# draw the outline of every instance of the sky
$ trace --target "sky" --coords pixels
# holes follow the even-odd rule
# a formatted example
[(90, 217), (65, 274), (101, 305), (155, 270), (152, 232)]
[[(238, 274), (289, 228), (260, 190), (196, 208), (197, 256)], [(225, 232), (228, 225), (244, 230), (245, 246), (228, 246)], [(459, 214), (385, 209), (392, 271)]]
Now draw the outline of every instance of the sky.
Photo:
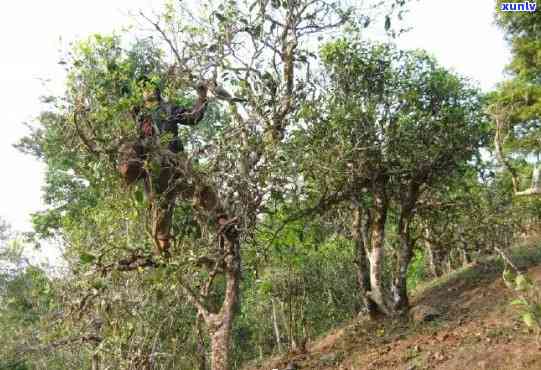
[[(15, 230), (30, 231), (30, 214), (44, 208), (41, 191), (44, 175), (44, 166), (33, 158), (20, 153), (11, 145), (28, 132), (23, 123), (32, 121), (40, 111), (39, 96), (60, 92), (64, 76), (59, 62), (62, 49), (68, 42), (82, 38), (92, 33), (107, 33), (121, 28), (131, 23), (130, 11), (142, 10), (149, 12), (159, 7), (160, 0), (56, 0), (52, 1), (18, 0), (19, 1), (0, 1), (0, 110), (2, 117), (0, 139), (0, 216), (10, 222)], [(399, 46), (406, 48), (421, 48), (427, 50), (439, 60), (441, 64), (477, 81), (485, 92), (491, 89), (503, 78), (503, 70), (509, 59), (509, 50), (502, 33), (493, 23), (494, 0), (418, 0), (413, 3), (406, 20), (413, 29), (398, 41)]]

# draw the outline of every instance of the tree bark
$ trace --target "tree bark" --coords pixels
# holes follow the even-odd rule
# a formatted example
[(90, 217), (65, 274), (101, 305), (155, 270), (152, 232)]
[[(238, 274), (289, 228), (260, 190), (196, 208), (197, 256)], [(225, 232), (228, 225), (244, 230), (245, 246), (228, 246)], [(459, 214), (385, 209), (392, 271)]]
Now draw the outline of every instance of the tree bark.
[(221, 320), (217, 320), (217, 324), (221, 323), (221, 326), (217, 326), (216, 330), (210, 334), (211, 340), (211, 370), (229, 370), (229, 356), (231, 323)]
[(91, 369), (94, 370), (100, 370), (100, 358), (98, 354), (96, 352), (92, 357)]
[(520, 185), (519, 181), (519, 177), (517, 171), (506, 157), (503, 150), (503, 144), (502, 132), (506, 123), (508, 119), (507, 115), (505, 110), (497, 106), (496, 109), (492, 114), (493, 118), (495, 119), (496, 127), (494, 139), (494, 144), (496, 157), (498, 161), (504, 168), (508, 170), (511, 175), (512, 182), (513, 188), (513, 192), (516, 196)]
[(419, 187), (415, 181), (409, 185), (408, 190), (401, 200), (400, 214), (398, 221), (398, 233), (400, 245), (398, 256), (393, 289), (395, 294), (393, 310), (397, 313), (405, 313), (409, 308), (409, 301), (407, 289), (407, 276), (408, 270), (413, 254), (413, 247), (414, 241), (411, 236), (411, 232), (410, 227), (414, 214), (415, 205), (417, 200)]
[(207, 359), (206, 350), (202, 333), (202, 322), (201, 317), (198, 317), (196, 323), (196, 331), (197, 341), (196, 346), (197, 350), (197, 354), (196, 354), (198, 370), (207, 370)]
[(463, 241), (461, 247), (460, 247), (462, 259), (462, 264), (464, 267), (470, 265), (472, 261), (472, 259), (468, 250), (468, 246), (467, 242)]
[(226, 232), (225, 238), (226, 256), (224, 260), (225, 264), (225, 269), (226, 285), (224, 301), (219, 313), (215, 314), (208, 314), (205, 321), (209, 329), (209, 333), (211, 341), (211, 370), (229, 370), (229, 358), (232, 326), (235, 314), (235, 308), (237, 303), (240, 278), (240, 265), (239, 242), (237, 233), (234, 230), (231, 235)]
[(360, 295), (362, 303), (367, 310), (370, 319), (374, 320), (378, 318), (381, 313), (377, 305), (370, 297), (371, 282), (370, 281), (370, 268), (366, 249), (370, 242), (369, 233), (370, 217), (368, 212), (364, 211), (358, 201), (354, 201), (352, 224), (352, 236), (355, 247), (357, 271), (357, 281), (359, 288)]
[(395, 276), (394, 291), (396, 295), (395, 298), (394, 307), (395, 311), (403, 313), (409, 308), (409, 301), (407, 291), (407, 274), (409, 265), (413, 256), (413, 243), (409, 231), (409, 219), (399, 221), (399, 230), (400, 250), (399, 250)]
[(376, 192), (373, 197), (374, 197), (372, 210), (373, 214), (370, 230), (371, 248), (369, 253), (370, 271), (370, 299), (376, 304), (378, 308), (383, 314), (387, 315), (391, 314), (389, 302), (388, 298), (385, 293), (382, 277), (383, 267), (385, 232), (385, 228), (388, 206), (386, 198), (383, 194)]
[(211, 351), (211, 370), (230, 370), (229, 361), (232, 326), (235, 315), (238, 298), (239, 285), (241, 276), (240, 261), (240, 247), (239, 234), (234, 225), (229, 225), (232, 226), (225, 230), (220, 229), (218, 235), (221, 240), (220, 245), (222, 245), (223, 260), (221, 264), (226, 283), (224, 297), (222, 304), (218, 312), (210, 310), (205, 304), (205, 300), (207, 296), (208, 289), (202, 289), (201, 295), (196, 294), (187, 284), (181, 282), (181, 287), (188, 298), (197, 309), (199, 317), (203, 319), (207, 328), (210, 339)]
[(281, 338), (278, 321), (276, 310), (276, 306), (275, 302), (273, 298), (271, 298), (272, 313), (273, 319), (273, 326), (277, 347), (279, 352), (282, 352), (282, 347)]
[(443, 275), (443, 260), (442, 251), (440, 246), (435, 244), (432, 239), (433, 237), (431, 230), (427, 227), (425, 227), (424, 232), (425, 237), (424, 242), (426, 249), (428, 261), (428, 265), (431, 275), (435, 278), (439, 277)]

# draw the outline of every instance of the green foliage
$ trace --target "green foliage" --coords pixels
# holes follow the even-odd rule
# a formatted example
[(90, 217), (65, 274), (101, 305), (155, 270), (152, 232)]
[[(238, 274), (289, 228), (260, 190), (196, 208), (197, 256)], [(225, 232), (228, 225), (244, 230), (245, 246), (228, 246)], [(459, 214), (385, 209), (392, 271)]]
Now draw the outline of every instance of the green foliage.
[[(47, 275), (45, 271), (40, 268), (29, 265), (23, 256), (24, 246), (19, 239), (14, 238), (0, 244), (0, 343), (0, 369), (16, 369), (20, 370), (33, 368), (34, 360), (33, 347), (37, 345), (38, 339), (38, 331), (42, 329), (42, 321), (51, 311), (55, 305), (54, 301), (56, 297), (54, 292), (53, 283)], [(51, 365), (57, 360), (56, 356), (50, 356)]]
[(541, 332), (541, 291), (537, 285), (528, 277), (520, 272), (515, 274), (509, 270), (505, 270), (503, 273), (503, 278), (505, 283), (509, 288), (514, 290), (517, 297), (510, 304), (519, 307), (521, 314), (521, 318), (525, 325), (535, 333), (538, 339)]
[(541, 16), (538, 10), (532, 13), (520, 12), (501, 12), (499, 9), (503, 0), (496, 0), (497, 9), (495, 13), (496, 22), (505, 31), (507, 40), (511, 43), (513, 59), (508, 69), (520, 79), (540, 82), (539, 72), (541, 71), (541, 55), (538, 50), (541, 50), (541, 31), (538, 26), (541, 22)]
[[(529, 178), (531, 171), (527, 170), (527, 163), (537, 162), (539, 154), (539, 142), (541, 135), (539, 120), (541, 113), (541, 32), (539, 28), (541, 21), (541, 13), (537, 11), (532, 13), (518, 12), (501, 12), (497, 10), (495, 16), (497, 24), (502, 28), (511, 47), (512, 57), (511, 62), (507, 68), (510, 73), (511, 78), (500, 84), (497, 90), (490, 95), (490, 110), (494, 121), (495, 131), (499, 131), (502, 151), (508, 162), (507, 167), (514, 167), (516, 180), (523, 178)], [(499, 8), (503, 0), (497, 0), (495, 5)]]
[[(432, 58), (422, 51), (401, 51), (390, 45), (368, 43), (356, 40), (341, 39), (326, 45), (320, 52), (330, 80), (329, 94), (324, 111), (313, 117), (316, 123), (309, 129), (311, 145), (314, 149), (306, 163), (320, 162), (319, 168), (330, 169), (324, 173), (317, 173), (320, 182), (355, 183), (355, 187), (374, 180), (385, 183), (385, 192), (399, 201), (402, 195), (417, 188), (424, 189), (421, 184), (433, 186), (463, 172), (465, 163), (478, 155), (479, 148), (486, 142), (488, 130), (482, 108), (483, 100), (478, 90), (467, 80), (443, 68)], [(319, 151), (320, 146), (327, 149), (323, 152)]]
[(429, 275), (427, 269), (426, 255), (422, 249), (416, 249), (412, 260), (410, 264), (408, 269), (407, 286), (410, 291), (414, 291), (419, 284), (427, 280)]
[[(268, 245), (264, 255), (258, 255), (255, 250), (248, 250), (245, 257), (246, 265), (249, 269), (243, 282), (241, 315), (236, 325), (236, 342), (238, 348), (246, 348), (246, 344), (250, 343), (253, 349), (237, 354), (242, 360), (258, 358), (262, 355), (272, 354), (278, 350), (297, 349), (304, 343), (321, 335), (333, 327), (353, 318), (359, 310), (359, 297), (357, 293), (355, 267), (351, 262), (353, 258), (352, 244), (339, 236), (320, 237), (326, 233), (318, 223), (304, 220), (288, 223), (278, 236), (273, 229), (258, 235), (258, 244)], [(274, 224), (278, 226), (283, 218), (278, 217)]]
[(403, 173), (410, 177), (427, 176), (439, 179), (448, 173), (449, 166), (471, 158), (477, 150), (486, 131), (481, 106), (482, 102), (479, 92), (466, 80), (444, 69), (425, 53), (420, 51), (410, 52), (400, 51), (389, 45), (375, 45), (343, 39), (325, 46), (322, 51), (322, 58), (333, 81), (333, 96), (331, 102), (331, 114), (336, 123), (334, 128), (340, 132), (355, 129), (352, 145), (360, 145), (361, 155), (382, 162), (388, 173)]

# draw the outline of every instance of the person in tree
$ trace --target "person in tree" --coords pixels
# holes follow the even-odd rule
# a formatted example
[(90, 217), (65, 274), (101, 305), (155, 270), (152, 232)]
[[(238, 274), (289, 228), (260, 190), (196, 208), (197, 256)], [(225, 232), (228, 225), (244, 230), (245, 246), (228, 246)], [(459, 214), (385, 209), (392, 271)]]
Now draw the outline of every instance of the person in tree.
[[(178, 125), (196, 126), (202, 119), (206, 110), (207, 100), (207, 85), (200, 82), (196, 87), (198, 98), (191, 108), (186, 108), (166, 101), (162, 98), (160, 88), (155, 88), (145, 93), (143, 105), (134, 109), (132, 113), (138, 129), (138, 139), (134, 142), (124, 144), (120, 149), (119, 164), (118, 169), (126, 184), (130, 185), (141, 179), (145, 181), (145, 191), (151, 204), (152, 233), (158, 248), (157, 253), (167, 255), (170, 247), (172, 218), (178, 190), (176, 184), (178, 177), (175, 159), (175, 155), (183, 151), (183, 145), (178, 133)], [(159, 164), (152, 174), (144, 165), (146, 160), (151, 160)], [(162, 147), (164, 135), (166, 139), (166, 147)]]
[(138, 123), (140, 138), (151, 137), (157, 137), (168, 133), (171, 137), (168, 144), (168, 149), (174, 153), (178, 153), (183, 150), (183, 146), (178, 134), (178, 125), (182, 125), (193, 126), (199, 123), (203, 118), (207, 103), (207, 87), (205, 83), (201, 82), (196, 87), (198, 97), (194, 105), (189, 109), (165, 101), (162, 97), (160, 88), (156, 88), (152, 91), (146, 91), (144, 98), (144, 103), (143, 107), (138, 107), (134, 109), (133, 115)]

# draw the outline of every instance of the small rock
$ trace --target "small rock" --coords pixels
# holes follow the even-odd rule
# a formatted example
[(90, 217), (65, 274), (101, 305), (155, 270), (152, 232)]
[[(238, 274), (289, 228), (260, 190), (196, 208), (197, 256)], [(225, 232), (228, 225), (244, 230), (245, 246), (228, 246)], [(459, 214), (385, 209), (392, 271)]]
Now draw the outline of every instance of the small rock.
[(438, 361), (442, 361), (446, 359), (445, 355), (441, 352), (436, 352), (434, 355), (434, 359)]
[(410, 314), (413, 320), (418, 323), (432, 321), (439, 317), (442, 314), (437, 309), (431, 306), (425, 305), (419, 305), (410, 309)]
[(287, 367), (283, 370), (296, 370), (300, 369), (298, 367), (294, 362), (291, 362), (287, 364)]
[(335, 364), (336, 361), (338, 356), (337, 357), (337, 353), (332, 352), (321, 356), (319, 361), (326, 365), (331, 365)]

